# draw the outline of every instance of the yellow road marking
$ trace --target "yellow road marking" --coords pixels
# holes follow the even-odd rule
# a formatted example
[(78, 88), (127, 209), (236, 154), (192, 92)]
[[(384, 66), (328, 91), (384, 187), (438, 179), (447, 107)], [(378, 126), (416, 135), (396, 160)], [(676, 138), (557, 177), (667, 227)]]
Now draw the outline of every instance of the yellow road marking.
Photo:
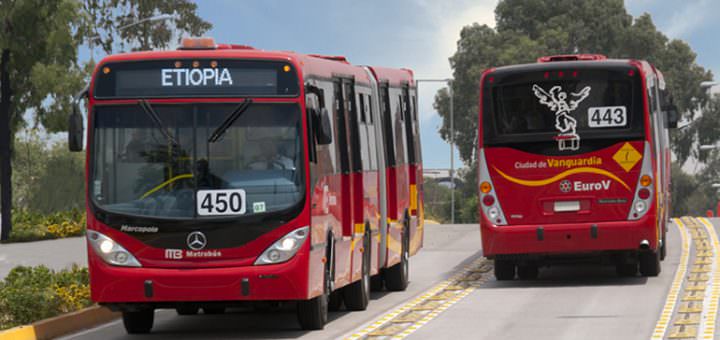
[(689, 242), (685, 225), (680, 219), (673, 219), (680, 232), (682, 247), (680, 261), (673, 280), (664, 306), (651, 338), (659, 340), (663, 338), (668, 328), (669, 318), (676, 306), (678, 299), (682, 282), (687, 272), (689, 257)]
[[(481, 258), (466, 266), (450, 278), (438, 284), (407, 303), (378, 318), (359, 330), (344, 337), (348, 339), (365, 339), (369, 337), (384, 337), (394, 339), (403, 339), (417, 330), (454, 304), (468, 295), (487, 279), (488, 275), (482, 275), (492, 268), (491, 262)], [(470, 276), (471, 280), (467, 280)]]
[(713, 272), (709, 275), (708, 286), (708, 291), (706, 291), (706, 298), (704, 301), (704, 308), (702, 321), (700, 325), (699, 331), (706, 339), (709, 335), (711, 339), (715, 334), (716, 323), (718, 310), (718, 299), (720, 299), (720, 242), (716, 230), (707, 218), (699, 218), (698, 220), (704, 225), (712, 247), (713, 256), (712, 261)]

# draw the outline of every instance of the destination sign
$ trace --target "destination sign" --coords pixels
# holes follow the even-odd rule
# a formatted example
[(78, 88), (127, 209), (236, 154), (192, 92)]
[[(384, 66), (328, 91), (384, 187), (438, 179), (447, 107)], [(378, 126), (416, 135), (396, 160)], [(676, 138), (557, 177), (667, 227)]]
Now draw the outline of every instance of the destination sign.
[(147, 98), (194, 97), (298, 96), (299, 91), (297, 74), (289, 64), (284, 62), (233, 60), (155, 60), (107, 64), (101, 66), (95, 80), (94, 97), (99, 99), (114, 98)]

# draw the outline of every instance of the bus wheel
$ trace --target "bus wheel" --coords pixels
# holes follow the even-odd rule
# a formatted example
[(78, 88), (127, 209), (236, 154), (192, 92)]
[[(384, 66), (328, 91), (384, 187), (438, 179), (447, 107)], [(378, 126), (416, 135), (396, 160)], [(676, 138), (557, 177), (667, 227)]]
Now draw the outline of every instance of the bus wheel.
[(332, 244), (332, 234), (327, 237), (330, 243), (327, 252), (327, 260), (325, 266), (323, 282), (323, 294), (309, 300), (303, 300), (298, 302), (296, 311), (298, 320), (300, 325), (303, 330), (322, 330), (327, 322), (330, 296), (332, 290), (333, 274), (332, 269), (334, 266), (334, 252)]
[(199, 308), (198, 306), (188, 305), (182, 305), (175, 308), (178, 315), (194, 315), (198, 314)]
[(659, 251), (647, 251), (639, 254), (639, 271), (642, 276), (658, 276), (661, 271), (660, 258)]
[(370, 291), (370, 278), (371, 252), (370, 233), (366, 232), (363, 238), (362, 269), (362, 275), (360, 280), (352, 283), (343, 289), (343, 293), (345, 305), (348, 310), (357, 311), (366, 310), (369, 301)]
[(152, 328), (154, 321), (154, 309), (144, 309), (146, 310), (132, 311), (123, 311), (122, 313), (123, 323), (127, 333), (130, 334), (136, 334), (149, 333)]
[(494, 275), (498, 281), (502, 281), (513, 280), (515, 277), (516, 266), (515, 266), (514, 262), (507, 260), (495, 259), (494, 268)]
[(384, 277), (385, 285), (386, 288), (391, 291), (403, 291), (407, 288), (409, 280), (409, 228), (407, 220), (406, 221), (402, 237), (401, 246), (401, 262), (394, 265), (386, 270)]
[(534, 280), (538, 278), (539, 273), (539, 269), (537, 265), (533, 263), (527, 263), (529, 264), (518, 265), (517, 272), (519, 279), (524, 280)]

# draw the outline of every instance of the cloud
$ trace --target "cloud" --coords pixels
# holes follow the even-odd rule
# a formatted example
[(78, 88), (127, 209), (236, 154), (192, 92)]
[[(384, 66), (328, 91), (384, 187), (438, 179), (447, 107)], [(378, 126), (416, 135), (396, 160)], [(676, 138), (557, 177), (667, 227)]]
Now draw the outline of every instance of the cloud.
[(696, 1), (690, 1), (682, 2), (682, 6), (678, 6), (680, 10), (673, 13), (665, 33), (672, 38), (685, 38), (696, 30), (700, 28), (720, 9), (718, 5), (715, 1), (705, 0), (700, 0)]
[[(434, 33), (428, 36), (432, 47), (428, 52), (427, 62), (416, 65), (415, 76), (420, 79), (442, 79), (452, 77), (452, 72), (448, 59), (455, 53), (461, 29), (465, 26), (475, 23), (484, 24), (494, 27), (495, 23), (494, 12), (497, 2), (496, 0), (471, 1), (438, 1), (429, 0), (420, 2), (420, 6), (424, 11), (426, 16), (430, 22), (426, 23), (434, 28)], [(441, 83), (420, 84), (419, 97), (419, 109), (421, 121), (427, 121), (437, 114), (432, 107), (436, 91), (445, 85)]]

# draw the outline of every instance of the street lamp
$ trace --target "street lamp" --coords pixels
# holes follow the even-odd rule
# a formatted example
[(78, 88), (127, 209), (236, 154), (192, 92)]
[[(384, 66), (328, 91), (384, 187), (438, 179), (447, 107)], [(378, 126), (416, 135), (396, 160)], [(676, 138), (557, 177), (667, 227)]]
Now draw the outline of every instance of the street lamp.
[(454, 158), (454, 109), (452, 83), (453, 78), (446, 78), (444, 79), (416, 79), (415, 81), (416, 89), (418, 89), (418, 98), (419, 96), (419, 83), (424, 82), (441, 82), (447, 84), (450, 103), (450, 138), (449, 142), (450, 146), (450, 159), (451, 201), (451, 224), (454, 224), (455, 220), (455, 194)]

